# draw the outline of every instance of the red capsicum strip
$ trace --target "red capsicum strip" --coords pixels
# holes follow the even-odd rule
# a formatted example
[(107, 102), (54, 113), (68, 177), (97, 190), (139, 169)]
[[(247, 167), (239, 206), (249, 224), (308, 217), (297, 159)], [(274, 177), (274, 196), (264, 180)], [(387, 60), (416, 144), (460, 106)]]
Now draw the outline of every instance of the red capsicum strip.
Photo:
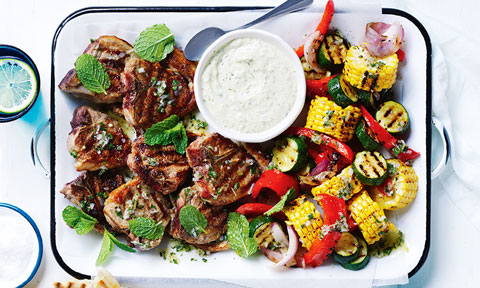
[(337, 74), (332, 76), (316, 80), (312, 79), (307, 79), (306, 82), (306, 91), (307, 96), (313, 98), (316, 96), (331, 98), (328, 92), (328, 83), (333, 77), (337, 76)]
[(329, 226), (337, 223), (337, 221), (341, 221), (340, 213), (345, 216), (347, 215), (346, 205), (345, 200), (331, 195), (325, 194), (321, 194), (316, 197), (323, 210), (324, 217), (323, 221), (325, 225)]
[[(332, 19), (334, 12), (334, 4), (333, 0), (328, 0), (322, 18), (315, 31), (319, 31), (321, 34), (325, 34), (327, 31)], [(303, 45), (298, 48), (295, 51), (299, 58), (303, 57), (304, 51), (304, 45)]]
[(262, 215), (266, 212), (272, 208), (272, 206), (270, 205), (265, 204), (261, 203), (246, 203), (237, 208), (236, 211), (237, 213), (250, 217), (254, 217)]
[(375, 135), (382, 145), (384, 145), (395, 157), (404, 162), (415, 159), (421, 155), (417, 152), (410, 148), (405, 151), (399, 152), (397, 151), (405, 150), (401, 147), (405, 144), (393, 136), (378, 123), (373, 117), (366, 109), (363, 105), (359, 105), (363, 115), (363, 117), (367, 125)]
[[(273, 207), (273, 206), (261, 203), (246, 203), (237, 208), (236, 211), (238, 213), (246, 216), (247, 217), (256, 217), (262, 215)], [(286, 220), (287, 218), (283, 211), (280, 211), (280, 212), (273, 214), (277, 217), (282, 220)]]
[(403, 61), (405, 57), (405, 53), (402, 49), (398, 49), (396, 53), (398, 58), (400, 62), (404, 62)]
[(267, 188), (274, 191), (281, 198), (290, 188), (294, 187), (297, 196), (299, 192), (299, 184), (297, 179), (292, 176), (275, 169), (265, 171), (257, 181), (254, 186), (252, 190), (252, 196), (255, 200), (262, 189)]
[(295, 52), (300, 59), (304, 54), (304, 45), (301, 46), (295, 50)]
[(377, 186), (378, 191), (379, 191), (384, 195), (387, 197), (390, 196), (386, 193), (386, 189), (387, 191), (389, 186), (390, 188), (392, 184), (392, 178), (390, 177), (381, 184)]
[[(306, 265), (310, 265), (314, 267), (321, 265), (328, 257), (332, 252), (341, 236), (341, 232), (329, 229), (331, 230), (322, 238), (315, 240), (307, 253), (303, 257)], [(318, 200), (324, 212), (324, 225), (330, 226), (342, 221), (341, 216), (342, 214), (345, 218), (347, 216), (345, 200), (326, 194), (320, 194)]]
[(305, 265), (310, 265), (316, 267), (322, 264), (328, 257), (332, 252), (333, 249), (336, 245), (341, 236), (341, 233), (336, 231), (327, 233), (322, 239), (316, 239), (312, 244), (309, 250), (303, 257), (305, 261)]
[(334, 138), (327, 135), (308, 128), (300, 127), (290, 127), (283, 133), (287, 135), (291, 135), (304, 136), (308, 138), (314, 143), (318, 145), (325, 145), (332, 148), (345, 158), (350, 163), (352, 163), (355, 155), (352, 149), (347, 145), (339, 141)]

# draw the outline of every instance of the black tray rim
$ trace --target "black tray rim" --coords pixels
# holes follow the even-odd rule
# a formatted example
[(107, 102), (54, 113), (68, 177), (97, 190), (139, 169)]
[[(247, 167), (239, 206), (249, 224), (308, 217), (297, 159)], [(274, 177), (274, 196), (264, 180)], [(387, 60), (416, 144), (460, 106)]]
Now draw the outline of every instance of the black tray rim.
[[(264, 6), (219, 6), (213, 7), (191, 6), (185, 7), (151, 6), (146, 7), (134, 6), (97, 6), (93, 7), (88, 7), (77, 10), (66, 17), (57, 28), (52, 41), (51, 60), (51, 76), (50, 115), (51, 119), (50, 140), (50, 205), (50, 239), (52, 252), (57, 262), (65, 272), (78, 279), (91, 279), (91, 275), (87, 275), (74, 270), (65, 263), (57, 248), (56, 241), (55, 193), (55, 151), (56, 147), (55, 136), (55, 92), (56, 88), (55, 73), (55, 65), (54, 63), (57, 40), (60, 33), (68, 22), (82, 15), (96, 13), (146, 13), (150, 12), (154, 13), (163, 12), (188, 13), (195, 12), (232, 12), (239, 11), (269, 9), (274, 7)], [(388, 14), (403, 17), (413, 23), (420, 31), (424, 39), (426, 47), (426, 130), (426, 154), (427, 159), (426, 176), (427, 181), (426, 202), (426, 236), (424, 249), (418, 263), (408, 274), (409, 278), (413, 277), (421, 268), (427, 259), (430, 248), (431, 206), (431, 148), (432, 138), (431, 127), (432, 105), (432, 73), (431, 60), (432, 52), (431, 41), (428, 33), (424, 26), (413, 16), (405, 11), (393, 8), (382, 8), (382, 14)]]

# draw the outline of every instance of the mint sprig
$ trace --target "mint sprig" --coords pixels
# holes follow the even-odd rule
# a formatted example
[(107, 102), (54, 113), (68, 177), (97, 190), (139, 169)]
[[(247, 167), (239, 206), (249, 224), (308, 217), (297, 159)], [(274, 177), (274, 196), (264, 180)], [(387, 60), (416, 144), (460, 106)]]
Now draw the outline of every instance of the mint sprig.
[(237, 254), (243, 258), (247, 258), (249, 256), (254, 254), (258, 250), (257, 244), (254, 238), (249, 236), (249, 223), (245, 216), (235, 212), (229, 213), (227, 228), (227, 239), (231, 247)]
[(96, 261), (96, 266), (97, 266), (103, 263), (108, 258), (110, 254), (113, 250), (115, 245), (121, 249), (125, 251), (133, 253), (136, 252), (134, 249), (116, 239), (108, 230), (104, 229), (104, 235), (100, 251)]
[(185, 229), (187, 233), (196, 238), (200, 233), (206, 233), (205, 229), (208, 225), (207, 220), (203, 214), (195, 207), (191, 205), (186, 205), (180, 209), (179, 215), (179, 219), (181, 224)]
[(164, 120), (155, 124), (151, 127), (146, 130), (144, 138), (145, 138), (145, 143), (149, 145), (165, 145), (174, 144), (177, 153), (184, 154), (186, 148), (188, 144), (188, 140), (185, 128), (177, 115), (172, 115)]
[(93, 229), (95, 225), (98, 221), (93, 217), (85, 213), (79, 209), (75, 207), (71, 206), (67, 206), (62, 212), (62, 217), (66, 224), (71, 227), (75, 229), (78, 235), (83, 235), (87, 233)]
[(134, 50), (137, 55), (143, 59), (152, 62), (157, 62), (161, 61), (166, 58), (168, 54), (174, 50), (175, 43), (174, 34), (170, 30), (165, 24), (157, 24), (152, 26), (148, 27), (140, 33), (139, 37), (135, 40), (134, 45)]
[(296, 194), (295, 189), (294, 187), (293, 187), (289, 189), (274, 206), (264, 213), (264, 215), (269, 216), (273, 214), (281, 211), (287, 203), (291, 202), (295, 197)]
[(143, 238), (150, 240), (157, 240), (163, 236), (165, 227), (163, 226), (161, 222), (156, 223), (153, 219), (146, 218), (142, 217), (138, 217), (129, 221), (128, 222), (130, 231), (137, 236)]
[(106, 71), (102, 64), (93, 56), (88, 54), (83, 54), (78, 57), (75, 63), (75, 70), (78, 77), (81, 83), (89, 90), (95, 93), (100, 93), (107, 94), (106, 89), (108, 89), (111, 84), (109, 76)]

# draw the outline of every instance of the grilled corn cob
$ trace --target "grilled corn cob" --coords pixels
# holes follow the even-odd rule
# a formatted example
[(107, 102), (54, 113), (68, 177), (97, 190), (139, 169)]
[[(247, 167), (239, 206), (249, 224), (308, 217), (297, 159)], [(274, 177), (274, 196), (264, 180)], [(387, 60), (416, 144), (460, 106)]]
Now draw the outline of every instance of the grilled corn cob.
[(321, 215), (315, 207), (314, 204), (307, 200), (306, 196), (302, 195), (296, 199), (288, 206), (284, 210), (284, 212), (288, 218), (287, 224), (292, 225), (300, 237), (301, 242), (303, 247), (309, 249), (316, 238), (318, 238), (323, 223)]
[(387, 159), (389, 179), (387, 179), (386, 184), (369, 188), (369, 192), (373, 200), (378, 203), (382, 209), (391, 210), (396, 210), (404, 207), (410, 203), (415, 199), (418, 187), (418, 178), (413, 168), (406, 165), (401, 161), (397, 159)]
[(312, 100), (307, 116), (306, 127), (332, 136), (343, 142), (347, 142), (353, 138), (356, 126), (360, 120), (361, 115), (361, 111), (358, 107), (349, 106), (343, 109), (338, 105), (324, 97), (316, 97), (316, 99)]
[(355, 196), (347, 203), (347, 209), (351, 212), (351, 216), (358, 225), (361, 232), (365, 240), (368, 244), (372, 244), (379, 240), (384, 234), (394, 227), (393, 225), (386, 217), (383, 210), (379, 207), (378, 203), (374, 202), (370, 197), (368, 193), (365, 190)]
[(312, 194), (316, 199), (319, 194), (328, 194), (346, 200), (350, 199), (353, 195), (359, 192), (363, 189), (363, 185), (355, 176), (351, 165), (344, 168), (341, 173), (311, 190)]
[(395, 83), (398, 64), (398, 58), (395, 53), (389, 56), (378, 58), (370, 54), (367, 49), (361, 46), (353, 46), (348, 51), (344, 66), (343, 73), (348, 82), (353, 86), (361, 90), (378, 92), (384, 89), (388, 89)]

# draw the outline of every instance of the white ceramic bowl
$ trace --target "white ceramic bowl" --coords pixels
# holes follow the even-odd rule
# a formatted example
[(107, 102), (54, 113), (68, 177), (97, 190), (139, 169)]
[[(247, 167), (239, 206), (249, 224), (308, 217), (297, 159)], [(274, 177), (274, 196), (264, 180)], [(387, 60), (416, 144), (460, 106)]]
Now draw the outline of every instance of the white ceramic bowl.
[[(257, 143), (264, 142), (277, 136), (286, 130), (296, 119), (302, 110), (305, 102), (306, 88), (305, 78), (302, 65), (298, 57), (292, 48), (283, 40), (278, 36), (271, 33), (260, 30), (250, 29), (244, 29), (227, 33), (210, 45), (202, 56), (198, 64), (194, 79), (194, 86), (196, 101), (201, 113), (211, 128), (220, 134), (228, 138), (242, 142)], [(240, 38), (254, 38), (262, 40), (278, 48), (286, 57), (291, 63), (295, 71), (295, 77), (297, 84), (296, 98), (294, 104), (285, 118), (275, 125), (261, 132), (251, 133), (240, 132), (225, 128), (209, 111), (204, 101), (201, 84), (201, 77), (205, 68), (208, 64), (210, 59), (214, 54), (218, 50), (231, 41)]]

